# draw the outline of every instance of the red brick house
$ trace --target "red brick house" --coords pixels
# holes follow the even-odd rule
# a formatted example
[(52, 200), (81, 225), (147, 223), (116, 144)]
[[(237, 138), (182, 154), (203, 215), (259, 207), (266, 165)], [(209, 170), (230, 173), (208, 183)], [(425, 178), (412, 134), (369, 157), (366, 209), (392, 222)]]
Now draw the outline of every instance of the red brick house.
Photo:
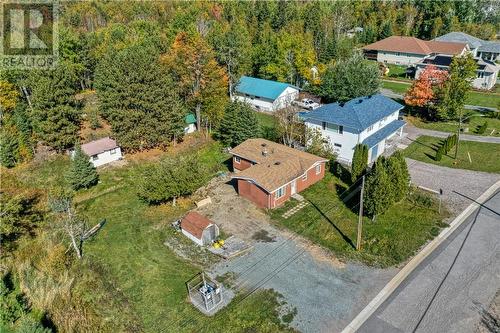
[(325, 167), (326, 159), (263, 139), (249, 139), (229, 151), (233, 156), (233, 167), (234, 173), (231, 178), (237, 180), (237, 190), (239, 195), (252, 201), (261, 208), (274, 208), (284, 203), (294, 194), (300, 192), (323, 178), (325, 174)]

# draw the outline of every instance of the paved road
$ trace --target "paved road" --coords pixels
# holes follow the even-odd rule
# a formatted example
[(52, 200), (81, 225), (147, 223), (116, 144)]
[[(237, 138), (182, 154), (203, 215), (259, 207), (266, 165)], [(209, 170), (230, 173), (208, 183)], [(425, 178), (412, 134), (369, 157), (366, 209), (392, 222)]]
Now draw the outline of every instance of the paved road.
[(369, 333), (414, 332), (450, 332), (457, 333), (474, 332), (481, 320), (480, 309), (487, 310), (500, 286), (500, 242), (498, 241), (500, 233), (500, 192), (498, 192), (484, 204), (485, 208), (481, 208), (474, 213), (444, 242), (427, 258), (423, 261), (369, 319), (364, 324), (357, 332)]
[[(444, 138), (448, 137), (451, 133), (432, 130), (419, 128), (408, 123), (405, 127), (405, 132), (408, 133), (407, 138), (410, 140), (415, 140), (418, 136), (425, 135), (436, 137)], [(461, 141), (470, 141), (490, 143), (496, 143), (500, 144), (500, 137), (483, 136), (479, 136), (466, 134), (461, 134), (460, 137)]]
[(457, 215), (471, 203), (468, 199), (454, 193), (454, 191), (465, 194), (470, 197), (477, 198), (483, 193), (492, 185), (497, 182), (500, 178), (499, 174), (451, 168), (439, 166), (422, 162), (406, 158), (411, 178), (414, 184), (426, 187), (435, 190), (443, 189), (443, 199), (453, 214)]

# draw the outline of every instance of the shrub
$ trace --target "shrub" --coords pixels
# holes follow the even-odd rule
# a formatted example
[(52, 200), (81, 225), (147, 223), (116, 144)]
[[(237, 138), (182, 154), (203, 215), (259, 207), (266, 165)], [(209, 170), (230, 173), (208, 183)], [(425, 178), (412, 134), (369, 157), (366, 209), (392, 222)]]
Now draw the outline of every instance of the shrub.
[(444, 146), (442, 145), (437, 149), (435, 157), (436, 162), (437, 161), (441, 161), (443, 153), (444, 153)]
[(361, 144), (356, 144), (355, 148), (351, 168), (351, 181), (354, 183), (359, 177), (365, 173), (367, 167), (368, 159), (368, 146)]
[(482, 125), (478, 126), (477, 130), (476, 131), (477, 134), (484, 134), (488, 126), (488, 122), (486, 120)]

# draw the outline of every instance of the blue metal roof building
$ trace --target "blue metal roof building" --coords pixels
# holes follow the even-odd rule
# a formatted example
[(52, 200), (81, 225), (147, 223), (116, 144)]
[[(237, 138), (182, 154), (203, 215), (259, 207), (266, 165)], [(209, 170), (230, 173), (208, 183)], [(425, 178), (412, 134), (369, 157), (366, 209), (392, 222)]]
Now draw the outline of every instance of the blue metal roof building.
[(235, 88), (235, 92), (245, 95), (256, 96), (262, 98), (268, 99), (273, 101), (276, 99), (289, 87), (296, 89), (299, 89), (291, 84), (274, 81), (255, 78), (246, 76), (242, 76), (237, 84)]
[(333, 103), (325, 105), (302, 116), (306, 120), (311, 119), (340, 125), (350, 129), (351, 132), (358, 134), (377, 122), (397, 111), (401, 110), (404, 106), (385, 96), (378, 94), (376, 95), (359, 97), (349, 101), (344, 104), (338, 103)]

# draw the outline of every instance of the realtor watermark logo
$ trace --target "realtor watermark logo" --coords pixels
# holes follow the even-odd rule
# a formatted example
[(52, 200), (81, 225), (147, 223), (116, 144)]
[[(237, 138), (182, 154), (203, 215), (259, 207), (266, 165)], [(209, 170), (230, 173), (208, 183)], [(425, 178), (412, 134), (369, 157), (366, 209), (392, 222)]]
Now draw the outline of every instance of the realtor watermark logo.
[(46, 0), (2, 0), (0, 7), (1, 30), (0, 61), (2, 69), (49, 69), (53, 67), (57, 64), (58, 54), (58, 7), (57, 2)]

